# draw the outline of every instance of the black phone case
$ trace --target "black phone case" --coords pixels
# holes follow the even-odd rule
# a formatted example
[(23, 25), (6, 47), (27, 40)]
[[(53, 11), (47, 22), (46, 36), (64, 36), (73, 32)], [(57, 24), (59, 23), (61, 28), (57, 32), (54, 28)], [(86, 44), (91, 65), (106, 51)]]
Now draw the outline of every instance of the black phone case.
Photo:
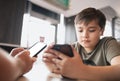
[(73, 57), (73, 54), (71, 46), (68, 44), (55, 44), (53, 48), (51, 49), (54, 49), (63, 53), (67, 55), (68, 56)]

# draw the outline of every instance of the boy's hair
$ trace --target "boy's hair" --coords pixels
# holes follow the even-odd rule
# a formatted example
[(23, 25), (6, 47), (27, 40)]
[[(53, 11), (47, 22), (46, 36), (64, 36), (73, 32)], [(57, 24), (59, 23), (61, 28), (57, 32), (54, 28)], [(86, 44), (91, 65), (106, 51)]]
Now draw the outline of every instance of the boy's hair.
[(84, 22), (87, 26), (92, 20), (96, 20), (98, 24), (101, 28), (102, 29), (104, 29), (106, 22), (106, 17), (105, 16), (101, 11), (94, 8), (90, 8), (92, 7), (88, 8), (87, 8), (78, 13), (75, 18), (74, 23), (76, 24), (80, 24), (78, 23)]

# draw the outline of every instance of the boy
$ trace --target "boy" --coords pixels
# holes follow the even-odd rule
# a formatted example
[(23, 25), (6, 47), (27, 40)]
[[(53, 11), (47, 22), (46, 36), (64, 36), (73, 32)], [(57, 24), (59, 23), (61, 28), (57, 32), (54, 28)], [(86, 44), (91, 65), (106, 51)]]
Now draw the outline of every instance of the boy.
[[(105, 37), (101, 39), (100, 38), (103, 34), (105, 28), (106, 19), (103, 13), (99, 10), (90, 7), (83, 10), (75, 17), (75, 26), (77, 37), (77, 42), (74, 43), (73, 46), (76, 49), (73, 49), (74, 56), (72, 57), (65, 56), (65, 54), (64, 54), (52, 49), (53, 45), (48, 46), (44, 54), (43, 59), (45, 63), (54, 64), (54, 66), (57, 68), (52, 68), (52, 72), (63, 75), (63, 76), (75, 79), (85, 80), (90, 81), (120, 81), (120, 76), (119, 78), (120, 72), (120, 48), (117, 42), (114, 38), (110, 37)], [(59, 60), (58, 58), (59, 56)]]

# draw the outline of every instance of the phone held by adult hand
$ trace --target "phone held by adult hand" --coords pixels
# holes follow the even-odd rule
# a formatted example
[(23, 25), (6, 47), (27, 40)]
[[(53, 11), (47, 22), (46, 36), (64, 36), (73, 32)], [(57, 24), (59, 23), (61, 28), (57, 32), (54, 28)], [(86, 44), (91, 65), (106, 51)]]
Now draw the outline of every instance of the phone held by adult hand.
[(32, 57), (37, 57), (37, 56), (40, 52), (44, 50), (47, 45), (47, 44), (39, 42), (36, 42), (33, 46), (29, 48), (31, 58)]

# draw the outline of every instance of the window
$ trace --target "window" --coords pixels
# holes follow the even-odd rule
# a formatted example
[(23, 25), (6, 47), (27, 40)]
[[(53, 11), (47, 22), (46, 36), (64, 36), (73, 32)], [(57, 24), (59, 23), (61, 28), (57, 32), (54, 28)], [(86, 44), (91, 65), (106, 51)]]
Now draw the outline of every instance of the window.
[(24, 16), (23, 25), (21, 39), (21, 46), (24, 47), (28, 47), (32, 46), (35, 42), (39, 41), (49, 44), (47, 43), (55, 42), (55, 26), (53, 25), (51, 25), (51, 23), (41, 19), (33, 17), (28, 14), (25, 14)]

